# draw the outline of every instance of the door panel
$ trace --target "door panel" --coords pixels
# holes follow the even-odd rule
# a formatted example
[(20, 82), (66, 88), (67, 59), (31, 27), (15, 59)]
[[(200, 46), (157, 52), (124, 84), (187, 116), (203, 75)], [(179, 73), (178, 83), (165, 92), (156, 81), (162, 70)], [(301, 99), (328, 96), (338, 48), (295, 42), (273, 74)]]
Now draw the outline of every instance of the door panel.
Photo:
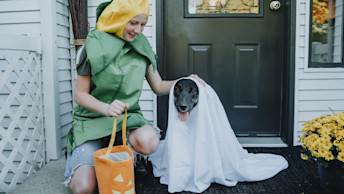
[(194, 73), (203, 78), (208, 84), (212, 86), (219, 96), (224, 106), (233, 129), (238, 136), (279, 136), (281, 129), (281, 117), (283, 54), (284, 21), (283, 6), (283, 0), (281, 9), (277, 11), (270, 10), (269, 5), (271, 1), (263, 1), (261, 10), (262, 14), (258, 17), (241, 15), (237, 17), (222, 16), (212, 17), (185, 17), (184, 9), (187, 9), (185, 1), (167, 0), (164, 4), (164, 48), (166, 67), (166, 79), (174, 79)]
[(235, 45), (236, 54), (235, 59), (236, 59), (235, 64), (235, 76), (234, 80), (236, 81), (235, 86), (235, 101), (234, 108), (240, 109), (241, 108), (254, 108), (254, 109), (258, 108), (258, 86), (259, 68), (258, 64), (259, 58), (259, 45)]
[(212, 53), (211, 49), (211, 45), (188, 45), (189, 47), (188, 52), (188, 72), (194, 72), (192, 73), (197, 74), (201, 77), (206, 80), (208, 80), (209, 73), (211, 70), (211, 53)]

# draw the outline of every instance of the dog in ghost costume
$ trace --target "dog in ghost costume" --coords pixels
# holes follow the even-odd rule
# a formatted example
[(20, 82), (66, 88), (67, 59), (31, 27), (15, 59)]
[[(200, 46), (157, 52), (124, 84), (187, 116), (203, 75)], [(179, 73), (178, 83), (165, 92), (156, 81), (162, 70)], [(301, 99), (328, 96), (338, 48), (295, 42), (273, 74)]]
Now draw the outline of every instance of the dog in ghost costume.
[(165, 139), (160, 141), (158, 150), (148, 158), (152, 163), (154, 176), (159, 177), (162, 184), (168, 185), (168, 192), (174, 192), (189, 191), (199, 193), (207, 189), (211, 183), (216, 183), (228, 186), (235, 186), (238, 182), (255, 181), (261, 181), (272, 177), (288, 167), (288, 163), (282, 156), (271, 154), (258, 154), (248, 153), (239, 143), (228, 120), (226, 113), (216, 93), (209, 85), (203, 86), (192, 78), (181, 78), (193, 80), (197, 85), (199, 93), (199, 97), (198, 102), (189, 115), (186, 122), (178, 118), (179, 113), (174, 101), (174, 86), (171, 87), (169, 98), (169, 108), (168, 125)]

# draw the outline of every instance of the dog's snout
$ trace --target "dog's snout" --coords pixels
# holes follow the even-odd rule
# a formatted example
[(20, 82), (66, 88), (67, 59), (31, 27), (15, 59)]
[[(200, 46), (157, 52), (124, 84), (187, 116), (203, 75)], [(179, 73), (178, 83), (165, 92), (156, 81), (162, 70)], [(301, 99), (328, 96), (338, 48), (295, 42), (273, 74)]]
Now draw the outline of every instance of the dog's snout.
[(188, 107), (186, 106), (181, 105), (180, 108), (181, 111), (187, 111)]

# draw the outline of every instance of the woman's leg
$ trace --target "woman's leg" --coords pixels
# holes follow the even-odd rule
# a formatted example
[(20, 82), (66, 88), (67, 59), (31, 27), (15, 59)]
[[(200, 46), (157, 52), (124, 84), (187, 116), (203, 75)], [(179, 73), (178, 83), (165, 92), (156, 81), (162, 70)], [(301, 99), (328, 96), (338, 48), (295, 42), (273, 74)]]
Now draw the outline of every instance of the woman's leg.
[(75, 148), (71, 154), (69, 153), (67, 157), (67, 164), (65, 176), (69, 181), (70, 179), (69, 186), (73, 192), (77, 194), (82, 193), (95, 193), (97, 190), (97, 183), (94, 165), (93, 154), (96, 151), (106, 146), (109, 141), (109, 137), (99, 139), (85, 142), (85, 143)]
[(81, 164), (75, 171), (70, 183), (70, 187), (74, 194), (86, 194), (90, 193), (91, 194), (95, 193), (97, 188), (97, 184), (95, 170), (94, 166), (82, 165)]
[(159, 142), (159, 135), (156, 129), (149, 125), (145, 125), (137, 129), (133, 130), (130, 131), (128, 139), (130, 144), (136, 152), (146, 155), (148, 155), (154, 153), (158, 146)]

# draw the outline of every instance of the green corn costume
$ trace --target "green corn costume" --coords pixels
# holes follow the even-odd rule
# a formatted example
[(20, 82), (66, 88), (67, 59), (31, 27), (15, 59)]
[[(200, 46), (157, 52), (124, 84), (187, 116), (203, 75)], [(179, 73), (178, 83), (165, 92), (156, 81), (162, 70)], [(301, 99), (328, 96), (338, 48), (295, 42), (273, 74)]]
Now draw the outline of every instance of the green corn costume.
[[(85, 45), (87, 56), (87, 60), (91, 67), (91, 79), (90, 94), (99, 100), (106, 103), (110, 104), (116, 99), (129, 104), (127, 126), (128, 130), (138, 128), (146, 124), (152, 125), (148, 120), (144, 118), (140, 110), (139, 101), (142, 89), (144, 79), (148, 65), (152, 64), (155, 71), (156, 63), (155, 55), (149, 43), (145, 36), (141, 33), (133, 42), (127, 42), (115, 36), (105, 32), (97, 30), (92, 30), (87, 37)], [(96, 112), (91, 111), (79, 105), (73, 109), (73, 114), (74, 120), (72, 126), (73, 128), (72, 133), (67, 135), (67, 151), (70, 152), (76, 147), (89, 140), (98, 139), (112, 134), (113, 117), (108, 117)], [(97, 11), (97, 19), (103, 10), (110, 2), (106, 2), (98, 6)], [(120, 115), (117, 119), (117, 131), (121, 130), (123, 115)]]

